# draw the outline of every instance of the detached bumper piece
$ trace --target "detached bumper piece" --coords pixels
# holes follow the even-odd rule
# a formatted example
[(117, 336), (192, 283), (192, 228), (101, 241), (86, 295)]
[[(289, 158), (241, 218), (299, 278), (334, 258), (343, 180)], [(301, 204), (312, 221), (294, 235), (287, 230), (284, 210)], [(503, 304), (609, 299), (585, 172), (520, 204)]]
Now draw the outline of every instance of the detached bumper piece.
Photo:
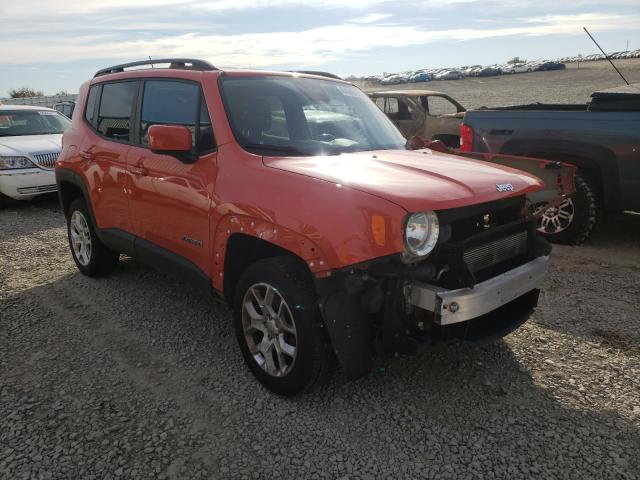
[(478, 284), (471, 288), (462, 288), (454, 290), (450, 290), (416, 281), (411, 284), (408, 301), (411, 305), (433, 313), (433, 321), (438, 325), (446, 325), (463, 322), (482, 316), (507, 304), (533, 290), (538, 290), (545, 278), (548, 267), (548, 256), (543, 256)]

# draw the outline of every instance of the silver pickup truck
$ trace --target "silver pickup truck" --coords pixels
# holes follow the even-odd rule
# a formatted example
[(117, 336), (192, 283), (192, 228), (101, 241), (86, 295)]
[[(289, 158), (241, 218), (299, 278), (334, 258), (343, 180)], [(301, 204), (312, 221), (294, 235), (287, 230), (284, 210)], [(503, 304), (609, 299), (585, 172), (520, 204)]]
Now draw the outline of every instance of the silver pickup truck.
[(481, 109), (465, 112), (461, 131), (461, 152), (485, 152), (508, 155), (518, 155), (562, 161), (579, 167), (576, 179), (577, 194), (558, 205), (550, 207), (541, 206), (541, 229), (548, 239), (559, 243), (580, 244), (588, 238), (597, 221), (599, 211), (640, 210), (640, 84), (594, 92), (588, 104), (535, 104)]

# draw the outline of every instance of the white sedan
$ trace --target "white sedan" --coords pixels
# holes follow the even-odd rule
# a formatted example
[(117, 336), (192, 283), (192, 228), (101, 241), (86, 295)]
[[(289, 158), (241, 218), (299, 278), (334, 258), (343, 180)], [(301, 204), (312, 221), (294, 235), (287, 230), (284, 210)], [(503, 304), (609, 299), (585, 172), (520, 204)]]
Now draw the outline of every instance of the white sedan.
[(52, 109), (43, 107), (2, 105), (0, 109), (0, 206), (7, 197), (19, 200), (28, 200), (40, 194), (57, 191), (54, 173), (54, 166), (60, 152), (62, 135), (71, 123), (69, 119)]
[(530, 72), (532, 71), (532, 67), (530, 65), (526, 64), (510, 64), (512, 65), (508, 65), (505, 73), (521, 73)]

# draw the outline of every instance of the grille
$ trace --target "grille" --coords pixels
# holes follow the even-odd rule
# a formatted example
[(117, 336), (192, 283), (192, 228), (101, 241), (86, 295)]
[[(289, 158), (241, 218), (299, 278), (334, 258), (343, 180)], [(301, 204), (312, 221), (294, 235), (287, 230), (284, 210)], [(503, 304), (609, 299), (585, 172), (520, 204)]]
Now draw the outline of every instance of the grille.
[(26, 194), (43, 193), (53, 192), (57, 191), (57, 187), (55, 183), (51, 185), (44, 185), (40, 186), (26, 187), (18, 188), (17, 191), (22, 194)]
[(59, 152), (54, 152), (52, 153), (33, 154), (33, 157), (38, 165), (43, 168), (47, 168), (50, 169), (54, 168), (57, 159), (59, 155)]
[(521, 231), (482, 245), (468, 249), (464, 253), (463, 257), (470, 270), (474, 273), (497, 264), (524, 254), (527, 249), (527, 231)]

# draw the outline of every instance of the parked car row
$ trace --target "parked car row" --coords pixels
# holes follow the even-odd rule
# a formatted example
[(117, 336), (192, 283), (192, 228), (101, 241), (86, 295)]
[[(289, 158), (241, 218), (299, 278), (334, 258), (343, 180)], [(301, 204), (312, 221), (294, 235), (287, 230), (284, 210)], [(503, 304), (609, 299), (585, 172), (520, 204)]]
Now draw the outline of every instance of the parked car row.
[(545, 60), (526, 62), (517, 63), (497, 64), (485, 66), (480, 65), (464, 66), (457, 68), (443, 68), (425, 69), (396, 73), (386, 73), (379, 75), (364, 76), (363, 80), (384, 85), (390, 85), (425, 82), (436, 80), (460, 80), (466, 77), (481, 77), (496, 76), (506, 74), (526, 73), (535, 71), (554, 70), (564, 69), (565, 65), (561, 62)]
[[(483, 77), (539, 71), (558, 70), (565, 69), (567, 63), (601, 60), (605, 58), (603, 54), (592, 54), (585, 56), (580, 55), (564, 57), (554, 60), (543, 59), (531, 61), (523, 61), (519, 63), (507, 63), (503, 64), (462, 66), (458, 68), (429, 68), (397, 73), (388, 73), (366, 76), (361, 79), (373, 83), (378, 83), (384, 85), (389, 85), (424, 82), (435, 80), (459, 80), (465, 77)], [(629, 51), (622, 51), (609, 54), (610, 59), (640, 58), (640, 49)]]
[[(559, 62), (568, 63), (581, 62), (585, 62), (601, 60), (605, 59), (605, 56), (601, 53), (597, 53), (584, 56), (582, 55), (569, 56), (558, 59)], [(629, 51), (621, 51), (613, 52), (608, 54), (609, 58), (614, 59), (621, 59), (640, 58), (640, 49), (636, 49)]]

